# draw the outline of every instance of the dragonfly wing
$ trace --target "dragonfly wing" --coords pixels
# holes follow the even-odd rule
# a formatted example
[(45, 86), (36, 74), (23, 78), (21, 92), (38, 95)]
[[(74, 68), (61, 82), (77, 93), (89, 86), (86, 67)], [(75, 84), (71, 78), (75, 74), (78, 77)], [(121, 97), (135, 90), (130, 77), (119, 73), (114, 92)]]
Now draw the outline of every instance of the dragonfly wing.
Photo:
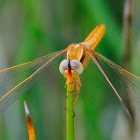
[(140, 78), (136, 76), (125, 70), (110, 60), (100, 54), (96, 52), (94, 52), (96, 57), (98, 60), (102, 65), (104, 69), (110, 80), (118, 91), (122, 98), (126, 99), (135, 103), (140, 104)]
[(40, 58), (23, 64), (8, 68), (0, 71), (0, 107), (0, 111), (2, 111), (4, 110), (19, 98), (22, 94), (26, 92), (37, 79), (40, 78), (40, 74), (42, 74), (42, 75), (47, 72), (52, 63), (53, 62), (59, 57), (65, 54), (66, 50), (62, 50), (62, 51), (57, 52)]
[(88, 52), (91, 57), (91, 58), (96, 64), (113, 90), (114, 90), (115, 94), (117, 95), (125, 110), (129, 116), (131, 118), (127, 108), (126, 107), (126, 106), (122, 100), (123, 99), (128, 99), (126, 100), (136, 102), (140, 104), (140, 78), (128, 72), (111, 61), (100, 54), (94, 51), (90, 50), (88, 50)]

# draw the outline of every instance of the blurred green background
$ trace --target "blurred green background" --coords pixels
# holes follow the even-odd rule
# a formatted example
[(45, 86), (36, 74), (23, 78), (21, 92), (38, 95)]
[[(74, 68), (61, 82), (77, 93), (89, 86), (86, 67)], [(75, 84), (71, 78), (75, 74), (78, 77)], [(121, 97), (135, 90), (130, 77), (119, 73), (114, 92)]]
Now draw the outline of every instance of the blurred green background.
[[(106, 30), (104, 37), (95, 50), (116, 63), (122, 66), (124, 51), (125, 50), (122, 44), (123, 15), (124, 1), (120, 0), (116, 1), (108, 0), (104, 1), (104, 0), (58, 0), (25, 0), (21, 1), (17, 0), (0, 0), (0, 69), (12, 66), (18, 64), (30, 61), (37, 58), (66, 48), (69, 44), (83, 41), (91, 31), (95, 27), (100, 24), (105, 24)], [(32, 120), (38, 140), (66, 140), (66, 119), (65, 102), (66, 90), (64, 87), (66, 79), (59, 73), (58, 68), (60, 61), (52, 65), (58, 67), (49, 71), (49, 78), (41, 82), (42, 86), (36, 84), (18, 100), (0, 115), (0, 140), (23, 140), (28, 139), (28, 136), (26, 123), (26, 119), (24, 111), (23, 101), (26, 100), (30, 111)], [(90, 63), (89, 65), (81, 76), (82, 86), (80, 96), (74, 107), (75, 109), (75, 140), (122, 140), (129, 139), (128, 122), (129, 121), (125, 115), (124, 111), (113, 93), (109, 90), (98, 76)], [(140, 14), (139, 7), (140, 3), (139, 0), (135, 0), (133, 4), (133, 15), (131, 45), (131, 72), (140, 77), (140, 68), (139, 64), (140, 56)], [(136, 138), (138, 135), (139, 129), (137, 128)]]

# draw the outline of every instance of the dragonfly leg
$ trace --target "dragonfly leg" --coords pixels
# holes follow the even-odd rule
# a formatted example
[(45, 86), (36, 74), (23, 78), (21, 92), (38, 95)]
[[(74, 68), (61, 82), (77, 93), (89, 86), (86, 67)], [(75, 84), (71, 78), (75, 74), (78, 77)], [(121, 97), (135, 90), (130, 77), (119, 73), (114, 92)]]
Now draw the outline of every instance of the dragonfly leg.
[(77, 82), (74, 83), (74, 87), (76, 84), (76, 89), (73, 93), (73, 94), (76, 93), (77, 93), (77, 95), (74, 101), (73, 105), (74, 105), (79, 97), (80, 93), (80, 89), (81, 83), (79, 80), (79, 79), (74, 80)]
[[(74, 85), (73, 88), (74, 86), (73, 90), (74, 88), (73, 93), (74, 95), (76, 92), (77, 95), (74, 101), (73, 105), (74, 105), (79, 97), (81, 84), (80, 78), (78, 74), (76, 73), (78, 72), (73, 71), (72, 73), (73, 81), (74, 81), (73, 84)], [(76, 91), (75, 89), (76, 87)]]
[[(64, 88), (67, 88), (67, 83), (66, 81)], [(74, 82), (70, 83), (70, 84), (74, 84), (72, 83)]]
[(76, 102), (79, 97), (80, 93), (79, 92), (75, 99), (73, 104), (74, 106)]
[[(73, 84), (72, 85), (73, 92), (71, 93), (75, 94), (76, 92), (77, 95), (74, 101), (73, 105), (74, 105), (79, 97), (81, 84), (80, 78), (76, 71), (72, 71), (72, 76), (73, 82), (69, 84)], [(67, 78), (67, 72), (64, 73), (64, 78)], [(67, 86), (67, 82), (66, 82), (64, 87), (66, 88)]]
[(64, 88), (67, 88), (67, 83), (66, 81)]

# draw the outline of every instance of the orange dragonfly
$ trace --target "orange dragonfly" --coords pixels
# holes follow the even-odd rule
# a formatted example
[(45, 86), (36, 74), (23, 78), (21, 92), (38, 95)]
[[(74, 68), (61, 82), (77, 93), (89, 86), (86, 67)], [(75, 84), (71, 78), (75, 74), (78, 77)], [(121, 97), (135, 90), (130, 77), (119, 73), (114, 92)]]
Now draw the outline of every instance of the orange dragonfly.
[[(49, 69), (50, 65), (58, 58), (64, 55), (65, 55), (65, 59), (60, 63), (59, 69), (62, 74), (63, 74), (65, 78), (67, 74), (68, 60), (67, 61), (68, 57), (69, 56), (72, 69), (73, 69), (73, 77), (74, 83), (76, 86), (78, 94), (74, 102), (75, 103), (79, 96), (81, 83), (80, 80), (79, 76), (83, 71), (86, 67), (91, 59), (97, 66), (108, 83), (118, 98), (126, 112), (129, 117), (131, 118), (131, 116), (128, 110), (121, 97), (122, 97), (126, 98), (131, 101), (138, 102), (140, 101), (139, 96), (140, 98), (140, 78), (128, 72), (120, 67), (110, 60), (98, 53), (94, 51), (95, 48), (102, 38), (104, 34), (105, 30), (105, 26), (104, 25), (100, 25), (93, 29), (92, 31), (84, 41), (80, 43), (76, 44), (71, 44), (65, 49), (48, 55), (40, 58), (33, 61), (14, 66), (0, 71), (0, 80), (1, 78), (0, 85), (1, 83), (2, 87), (0, 90), (0, 111), (4, 110), (10, 105), (18, 99), (30, 86), (35, 79), (40, 76), (39, 74), (43, 72), (45, 69)], [(26, 73), (29, 69), (33, 69), (33, 71), (29, 76), (25, 77), (24, 76), (19, 77), (20, 75), (17, 76), (19, 82), (15, 84), (14, 80), (9, 80), (9, 76), (6, 76), (10, 73), (16, 73), (16, 71), (21, 71), (21, 73), (25, 72)], [(120, 96), (120, 95), (118, 95), (122, 93), (125, 93)], [(128, 93), (130, 94), (125, 94)]]

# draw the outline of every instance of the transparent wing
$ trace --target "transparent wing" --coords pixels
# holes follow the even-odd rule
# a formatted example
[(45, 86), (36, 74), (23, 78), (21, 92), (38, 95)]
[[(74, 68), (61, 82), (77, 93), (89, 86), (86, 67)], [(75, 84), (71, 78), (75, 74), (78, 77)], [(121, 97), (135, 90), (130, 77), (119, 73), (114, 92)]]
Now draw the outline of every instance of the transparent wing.
[(102, 54), (96, 53), (96, 57), (103, 67), (111, 82), (117, 90), (122, 98), (129, 99), (127, 100), (135, 102), (139, 104), (140, 104), (140, 78), (136, 76), (125, 70), (110, 60), (101, 55)]
[[(47, 72), (51, 66), (52, 64), (56, 59), (57, 58), (65, 54), (66, 50), (61, 50), (63, 51), (56, 52), (51, 54), (29, 62), (11, 67), (0, 71), (0, 111), (2, 111), (4, 110), (20, 97), (23, 93), (25, 93), (38, 78), (40, 78), (41, 75), (47, 76)], [(47, 78), (46, 76), (45, 78)]]
[(130, 114), (124, 103), (122, 99), (126, 99), (130, 101), (136, 102), (136, 103), (140, 104), (140, 78), (130, 73), (119, 66), (105, 57), (98, 53), (94, 51), (90, 50), (88, 50), (89, 54), (90, 54), (91, 58), (96, 64), (113, 90), (122, 104), (125, 110), (129, 116), (131, 118)]

